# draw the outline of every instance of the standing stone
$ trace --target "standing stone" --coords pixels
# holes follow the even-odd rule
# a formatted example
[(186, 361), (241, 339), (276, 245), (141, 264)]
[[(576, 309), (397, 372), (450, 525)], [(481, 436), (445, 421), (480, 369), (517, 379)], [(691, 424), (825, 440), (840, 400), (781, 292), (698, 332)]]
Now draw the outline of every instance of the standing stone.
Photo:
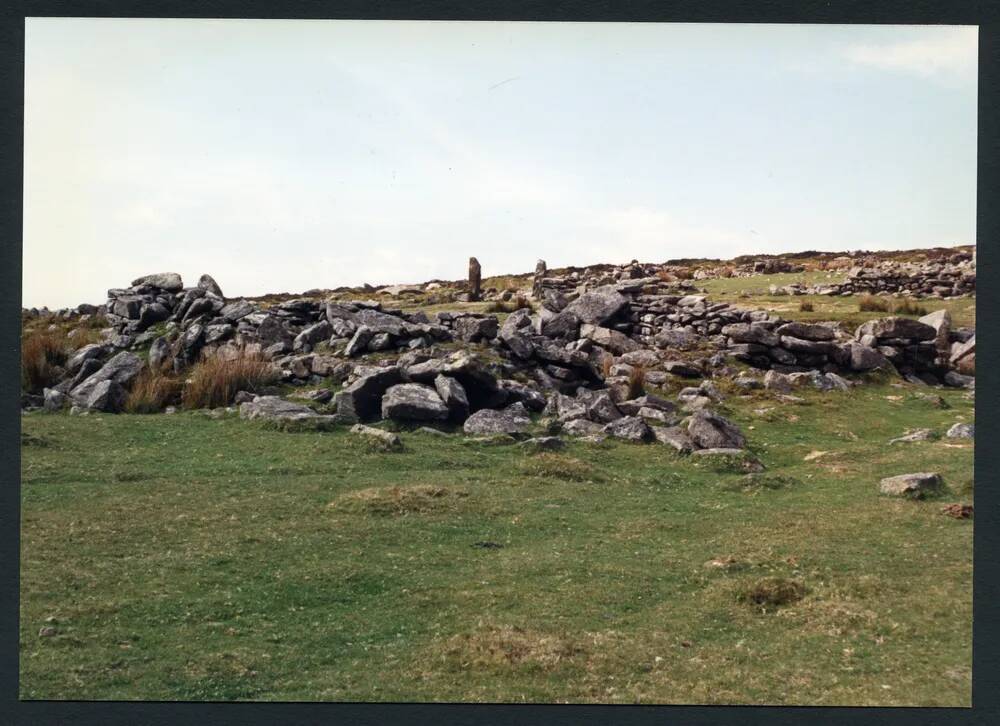
[(475, 301), (480, 299), (481, 293), (481, 266), (478, 260), (474, 257), (470, 257), (469, 261), (468, 276), (470, 291), (470, 301)]
[(539, 259), (536, 264), (536, 266), (533, 281), (532, 296), (537, 300), (541, 300), (543, 295), (542, 286), (542, 281), (547, 272), (547, 266), (544, 260)]

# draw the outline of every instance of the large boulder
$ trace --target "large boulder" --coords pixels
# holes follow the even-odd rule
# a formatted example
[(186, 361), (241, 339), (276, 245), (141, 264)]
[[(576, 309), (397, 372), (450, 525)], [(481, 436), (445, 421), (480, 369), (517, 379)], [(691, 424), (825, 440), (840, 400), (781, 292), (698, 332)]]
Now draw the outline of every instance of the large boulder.
[(694, 450), (695, 446), (687, 432), (681, 426), (676, 426), (666, 427), (658, 426), (652, 428), (654, 436), (657, 441), (670, 447), (680, 453), (690, 453)]
[[(98, 386), (105, 381), (112, 381), (125, 390), (139, 374), (144, 366), (142, 359), (133, 353), (126, 351), (122, 351), (107, 361), (103, 366), (72, 389), (70, 395), (77, 403), (90, 407), (89, 402)], [(107, 401), (114, 402), (118, 393), (117, 389), (109, 389), (105, 386), (101, 390), (108, 396)], [(112, 410), (106, 407), (99, 410)]]
[(835, 331), (830, 327), (822, 325), (793, 321), (783, 324), (774, 331), (779, 336), (788, 336), (804, 340), (813, 341), (832, 341), (835, 337)]
[(746, 445), (746, 439), (737, 426), (720, 415), (700, 409), (693, 414), (688, 425), (688, 434), (697, 448), (716, 448), (743, 449)]
[(884, 495), (920, 499), (930, 494), (939, 492), (943, 487), (943, 482), (940, 474), (934, 473), (921, 472), (884, 478), (880, 481), (879, 488), (880, 493)]
[(468, 342), (477, 342), (491, 339), (497, 336), (499, 327), (497, 318), (493, 316), (479, 317), (465, 316), (454, 320), (454, 326), (455, 334), (460, 340)]
[(628, 305), (628, 299), (620, 293), (613, 286), (607, 285), (584, 293), (565, 308), (564, 312), (573, 313), (581, 322), (601, 326), (612, 319)]
[(958, 342), (952, 345), (949, 362), (958, 369), (961, 373), (968, 374), (975, 374), (975, 361), (976, 339), (974, 335), (964, 342)]
[(447, 419), (449, 415), (449, 409), (435, 389), (422, 384), (412, 383), (401, 383), (388, 388), (382, 398), (381, 405), (382, 417), (399, 421), (441, 421)]
[(846, 345), (848, 357), (848, 363), (851, 370), (861, 372), (878, 369), (886, 368), (891, 368), (891, 364), (885, 356), (878, 350), (864, 345), (856, 341), (849, 341)]
[(343, 351), (344, 355), (351, 357), (358, 355), (368, 350), (369, 344), (375, 335), (374, 331), (366, 325), (361, 325), (356, 330), (353, 336)]
[(866, 335), (871, 335), (880, 340), (891, 339), (934, 340), (937, 334), (936, 330), (931, 326), (913, 319), (902, 317), (886, 317), (865, 322), (856, 330), (855, 337), (860, 338)]
[(220, 298), (224, 297), (220, 287), (213, 277), (207, 273), (200, 276), (197, 287), (213, 294)]
[(951, 330), (952, 320), (950, 310), (943, 308), (921, 317), (917, 320), (935, 329), (936, 333), (935, 338), (935, 345), (940, 355), (948, 356), (949, 350), (949, 339)]
[(639, 349), (638, 343), (619, 331), (591, 324), (582, 324), (579, 328), (580, 337), (590, 340), (595, 344), (617, 355), (628, 353)]
[(772, 331), (760, 326), (756, 326), (746, 323), (735, 323), (724, 326), (721, 330), (722, 334), (728, 336), (733, 343), (742, 344), (756, 344), (766, 346), (777, 346), (779, 343), (779, 336)]
[(437, 393), (447, 408), (449, 413), (448, 417), (454, 421), (463, 421), (468, 417), (470, 409), (467, 395), (463, 386), (456, 379), (438, 374), (434, 380), (434, 386)]
[(239, 411), (240, 417), (248, 420), (261, 419), (285, 419), (315, 416), (319, 415), (306, 405), (288, 401), (277, 396), (257, 396), (254, 400), (240, 404)]
[(604, 424), (610, 423), (622, 418), (622, 414), (607, 391), (598, 391), (591, 398), (586, 407), (587, 417), (592, 421)]
[(108, 352), (108, 347), (98, 344), (89, 344), (82, 347), (70, 356), (66, 364), (66, 371), (70, 374), (75, 374), (83, 365), (88, 360), (100, 358)]
[(522, 404), (516, 403), (502, 410), (488, 409), (483, 409), (474, 413), (465, 421), (463, 429), (466, 434), (473, 435), (496, 435), (500, 434), (515, 435), (524, 434), (529, 428), (531, 421), (527, 411)]
[(464, 388), (470, 404), (470, 410), (476, 411), (482, 408), (493, 408), (505, 404), (508, 397), (507, 392), (499, 387), (497, 379), (486, 367), (478, 357), (467, 351), (458, 351), (445, 359), (445, 363), (439, 372), (456, 379)]
[(120, 412), (124, 408), (127, 392), (124, 387), (113, 379), (106, 379), (98, 382), (83, 393), (79, 393), (73, 397), (78, 403), (87, 409), (112, 413)]
[(547, 317), (542, 316), (540, 326), (540, 333), (546, 337), (570, 340), (574, 340), (578, 337), (580, 326), (580, 320), (573, 312), (565, 310)]
[(351, 384), (335, 394), (334, 401), (338, 413), (362, 421), (368, 421), (377, 419), (381, 409), (381, 398), (389, 388), (402, 382), (402, 373), (399, 367), (393, 366), (376, 370), (361, 376)]
[(235, 322), (254, 312), (255, 308), (253, 304), (244, 299), (241, 299), (230, 302), (223, 306), (219, 312), (220, 316), (230, 322)]
[(150, 347), (148, 357), (148, 364), (151, 370), (155, 371), (159, 371), (165, 368), (170, 358), (170, 345), (167, 338), (161, 336), (153, 340)]
[(132, 281), (132, 287), (147, 286), (153, 287), (172, 292), (180, 292), (183, 288), (183, 284), (181, 276), (178, 273), (168, 272), (166, 273), (157, 273), (140, 277)]
[(295, 338), (293, 342), (293, 350), (304, 350), (307, 346), (310, 348), (321, 342), (328, 340), (333, 333), (332, 325), (327, 320), (322, 320), (303, 329)]
[(635, 416), (625, 416), (606, 424), (603, 428), (603, 432), (608, 434), (613, 437), (634, 442), (644, 442), (652, 440), (654, 437), (653, 432), (641, 417)]

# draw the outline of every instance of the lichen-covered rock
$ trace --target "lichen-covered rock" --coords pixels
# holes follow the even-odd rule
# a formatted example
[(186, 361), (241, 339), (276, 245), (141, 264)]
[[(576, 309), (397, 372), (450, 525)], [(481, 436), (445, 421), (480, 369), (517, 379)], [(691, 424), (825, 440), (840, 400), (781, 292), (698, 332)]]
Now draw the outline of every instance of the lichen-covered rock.
[(689, 453), (693, 451), (695, 446), (687, 432), (681, 426), (660, 427), (651, 427), (656, 441), (671, 447), (680, 453)]
[(438, 374), (434, 380), (434, 386), (437, 393), (447, 408), (449, 418), (453, 421), (462, 422), (468, 417), (470, 410), (468, 398), (464, 388), (455, 378)]
[(449, 417), (449, 408), (438, 394), (435, 388), (416, 383), (401, 383), (388, 388), (382, 398), (381, 405), (381, 417), (399, 421), (443, 421)]
[(168, 272), (166, 273), (159, 273), (143, 276), (132, 281), (132, 287), (147, 286), (153, 287), (172, 292), (177, 292), (183, 289), (183, 284), (181, 276), (178, 273)]
[(572, 313), (583, 323), (602, 326), (613, 318), (628, 304), (628, 300), (612, 286), (603, 286), (585, 293), (568, 305), (563, 311)]
[(940, 474), (921, 472), (884, 478), (880, 481), (879, 490), (883, 495), (919, 499), (940, 491), (944, 485)]
[(383, 394), (391, 387), (402, 382), (402, 373), (399, 367), (393, 366), (387, 368), (375, 370), (361, 376), (351, 384), (335, 394), (334, 401), (338, 413), (348, 417), (353, 417), (361, 421), (369, 421), (377, 418), (380, 412), (380, 405)]
[(743, 449), (746, 445), (746, 439), (737, 426), (720, 415), (708, 411), (702, 410), (693, 414), (688, 425), (688, 433), (697, 448), (718, 448)]
[(400, 450), (403, 448), (401, 439), (397, 434), (377, 428), (358, 423), (351, 427), (350, 431), (372, 441), (389, 450)]
[(951, 438), (963, 438), (974, 439), (974, 424), (962, 423), (956, 423), (946, 431), (946, 437)]
[(653, 439), (653, 432), (643, 419), (637, 416), (629, 416), (620, 418), (605, 425), (602, 431), (613, 437), (634, 442), (645, 442)]
[(934, 340), (937, 334), (936, 330), (929, 325), (910, 318), (900, 317), (887, 317), (864, 322), (856, 331), (855, 337), (860, 339), (863, 335), (871, 335), (880, 340), (891, 339)]
[(494, 435), (498, 434), (517, 435), (525, 433), (528, 429), (531, 423), (528, 413), (522, 404), (516, 403), (502, 410), (490, 409), (482, 409), (471, 415), (465, 422), (463, 426), (464, 432), (469, 435)]

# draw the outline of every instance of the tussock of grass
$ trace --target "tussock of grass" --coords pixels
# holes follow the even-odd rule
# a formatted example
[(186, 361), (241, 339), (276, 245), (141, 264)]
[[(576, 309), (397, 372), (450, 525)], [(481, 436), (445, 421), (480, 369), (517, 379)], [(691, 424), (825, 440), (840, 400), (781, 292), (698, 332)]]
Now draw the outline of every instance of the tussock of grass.
[(602, 477), (587, 463), (578, 459), (562, 454), (547, 452), (540, 452), (524, 459), (518, 466), (525, 475), (534, 477), (558, 479), (568, 481), (599, 481)]
[(238, 357), (229, 360), (216, 356), (203, 359), (192, 369), (182, 396), (182, 402), (185, 409), (214, 408), (229, 405), (240, 390), (253, 392), (275, 380), (276, 376), (274, 369), (261, 355), (242, 351)]
[(778, 607), (796, 602), (804, 598), (806, 593), (806, 588), (800, 581), (784, 578), (764, 578), (753, 583), (741, 590), (738, 595), (739, 600), (765, 609)]
[(644, 395), (645, 391), (645, 382), (646, 370), (644, 366), (634, 365), (628, 375), (628, 385), (629, 389), (628, 398), (633, 399)]
[(369, 488), (342, 495), (328, 505), (334, 509), (380, 515), (401, 515), (451, 509), (458, 500), (468, 496), (468, 492), (464, 490), (430, 485), (416, 485), (405, 487), (394, 486)]
[(56, 331), (34, 330), (23, 334), (21, 344), (21, 380), (24, 391), (39, 392), (44, 388), (55, 383), (68, 356), (67, 348), (64, 336)]
[(20, 435), (20, 442), (22, 446), (31, 446), (45, 448), (50, 447), (50, 442), (47, 438), (33, 435), (29, 433), (22, 431)]
[(861, 296), (858, 302), (858, 311), (863, 312), (883, 312), (898, 315), (923, 316), (929, 311), (923, 306), (907, 298), (898, 300), (866, 294)]
[(525, 296), (518, 295), (507, 301), (502, 300), (491, 302), (485, 306), (484, 311), (488, 313), (512, 313), (520, 309), (532, 309), (531, 304)]
[(179, 402), (182, 385), (181, 380), (147, 368), (142, 371), (133, 384), (126, 400), (124, 408), (127, 413), (140, 414), (159, 413), (167, 406)]
[(481, 625), (474, 632), (456, 635), (447, 641), (442, 649), (444, 658), (462, 669), (504, 669), (518, 666), (549, 670), (567, 661), (586, 655), (586, 650), (578, 643), (566, 637), (514, 626)]

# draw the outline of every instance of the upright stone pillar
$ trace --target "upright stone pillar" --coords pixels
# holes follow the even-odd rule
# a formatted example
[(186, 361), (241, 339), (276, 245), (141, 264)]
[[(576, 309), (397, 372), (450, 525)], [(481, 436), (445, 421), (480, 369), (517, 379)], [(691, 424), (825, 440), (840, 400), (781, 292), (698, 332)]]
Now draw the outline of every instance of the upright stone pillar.
[(469, 262), (468, 274), (470, 293), (470, 301), (476, 301), (480, 299), (481, 295), (481, 267), (479, 261), (474, 257), (470, 257)]
[(546, 261), (539, 259), (536, 264), (533, 282), (532, 295), (536, 300), (541, 300), (543, 295), (542, 286), (542, 281), (547, 272)]

